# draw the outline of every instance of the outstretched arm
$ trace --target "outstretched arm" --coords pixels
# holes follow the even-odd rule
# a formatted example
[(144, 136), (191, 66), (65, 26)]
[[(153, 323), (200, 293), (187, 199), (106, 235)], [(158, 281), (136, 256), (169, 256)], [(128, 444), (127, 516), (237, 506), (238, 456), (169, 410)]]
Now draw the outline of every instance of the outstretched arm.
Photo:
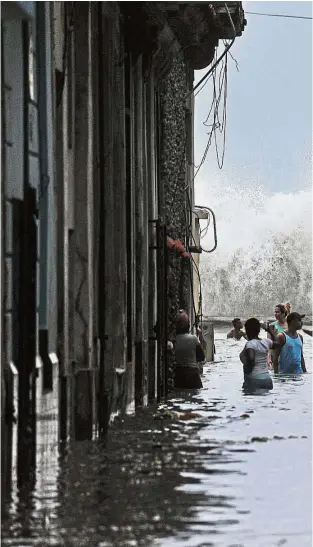
[(312, 337), (312, 330), (307, 329), (303, 328), (302, 327), (303, 332), (307, 334)]
[(197, 362), (201, 362), (205, 361), (205, 353), (203, 348), (199, 341), (198, 344), (196, 346), (196, 356)]
[(299, 335), (302, 342), (301, 360), (302, 371), (305, 373), (307, 372), (306, 368), (305, 363), (303, 352), (303, 338), (300, 333)]

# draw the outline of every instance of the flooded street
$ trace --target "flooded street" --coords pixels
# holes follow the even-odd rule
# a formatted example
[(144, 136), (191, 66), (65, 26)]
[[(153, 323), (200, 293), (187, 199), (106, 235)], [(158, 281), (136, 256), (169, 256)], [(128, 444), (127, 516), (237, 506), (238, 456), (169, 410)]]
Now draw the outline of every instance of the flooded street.
[(201, 415), (190, 420), (160, 419), (155, 408), (140, 410), (136, 416), (117, 420), (111, 429), (107, 446), (89, 442), (74, 443), (69, 449), (60, 449), (47, 435), (37, 462), (37, 480), (33, 489), (13, 493), (11, 501), (3, 505), (2, 532), (2, 545), (24, 547), (28, 546), (105, 547), (110, 546), (211, 547), (312, 547), (311, 519), (312, 509), (312, 394), (311, 389), (312, 339), (304, 334), (304, 352), (309, 373), (298, 378), (275, 378), (273, 391), (263, 395), (245, 396), (242, 392), (242, 366), (237, 356), (244, 343), (226, 340), (226, 327), (216, 331), (216, 363), (204, 366), (203, 389), (196, 394), (175, 394), (166, 405), (171, 411), (182, 412), (190, 411)]

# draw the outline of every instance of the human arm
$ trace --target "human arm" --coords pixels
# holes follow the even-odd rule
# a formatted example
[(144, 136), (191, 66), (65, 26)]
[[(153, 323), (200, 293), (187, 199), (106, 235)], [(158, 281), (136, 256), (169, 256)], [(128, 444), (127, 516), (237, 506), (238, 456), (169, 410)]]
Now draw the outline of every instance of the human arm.
[(305, 374), (307, 372), (306, 368), (305, 363), (303, 352), (303, 338), (300, 333), (299, 336), (302, 342), (301, 359), (301, 364), (302, 370)]
[(207, 346), (207, 344), (202, 333), (201, 327), (200, 329), (198, 326), (196, 333), (197, 331), (197, 336), (203, 349), (205, 350), (206, 346)]
[(232, 330), (228, 332), (227, 336), (227, 340), (228, 339), (232, 338), (234, 333), (234, 329), (232, 329)]
[(312, 330), (307, 329), (303, 328), (302, 327), (303, 332), (307, 334), (312, 337)]
[(245, 353), (246, 351), (246, 362), (243, 367), (244, 373), (244, 375), (250, 374), (252, 372), (255, 365), (255, 351), (251, 348), (246, 348)]
[(196, 356), (197, 362), (200, 362), (205, 361), (205, 353), (203, 348), (198, 338), (196, 336)]
[(285, 342), (285, 337), (283, 333), (278, 333), (277, 338), (275, 342), (273, 342), (273, 346), (272, 346), (274, 350), (273, 365), (274, 372), (277, 373), (278, 371), (278, 362), (281, 349)]
[(267, 333), (267, 338), (273, 341), (277, 340), (276, 339), (276, 335), (275, 326), (273, 325), (268, 325), (264, 323), (263, 325), (262, 323), (262, 327)]

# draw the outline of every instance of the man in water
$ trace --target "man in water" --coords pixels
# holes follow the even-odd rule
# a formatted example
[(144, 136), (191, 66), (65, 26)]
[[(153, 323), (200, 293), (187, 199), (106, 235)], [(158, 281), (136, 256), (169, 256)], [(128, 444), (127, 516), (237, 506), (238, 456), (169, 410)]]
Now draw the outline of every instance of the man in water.
[(242, 331), (243, 325), (240, 319), (241, 318), (236, 318), (232, 321), (233, 327), (233, 329), (227, 334), (227, 338), (233, 338), (236, 340), (240, 340), (243, 336), (243, 338), (247, 339), (247, 338), (246, 334)]
[(288, 374), (299, 374), (307, 372), (306, 370), (303, 352), (303, 337), (296, 331), (302, 329), (302, 320), (305, 316), (293, 311), (287, 317), (288, 328), (286, 332), (282, 332), (278, 334), (276, 339), (279, 345), (274, 354), (273, 367), (275, 373)]

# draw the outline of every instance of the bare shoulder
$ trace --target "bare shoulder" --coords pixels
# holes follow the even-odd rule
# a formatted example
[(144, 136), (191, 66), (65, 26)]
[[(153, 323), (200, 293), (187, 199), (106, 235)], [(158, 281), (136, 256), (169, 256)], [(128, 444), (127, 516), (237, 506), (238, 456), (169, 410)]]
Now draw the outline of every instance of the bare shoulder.
[(279, 344), (284, 344), (285, 342), (285, 337), (284, 333), (278, 333), (276, 337), (277, 342), (281, 343)]

